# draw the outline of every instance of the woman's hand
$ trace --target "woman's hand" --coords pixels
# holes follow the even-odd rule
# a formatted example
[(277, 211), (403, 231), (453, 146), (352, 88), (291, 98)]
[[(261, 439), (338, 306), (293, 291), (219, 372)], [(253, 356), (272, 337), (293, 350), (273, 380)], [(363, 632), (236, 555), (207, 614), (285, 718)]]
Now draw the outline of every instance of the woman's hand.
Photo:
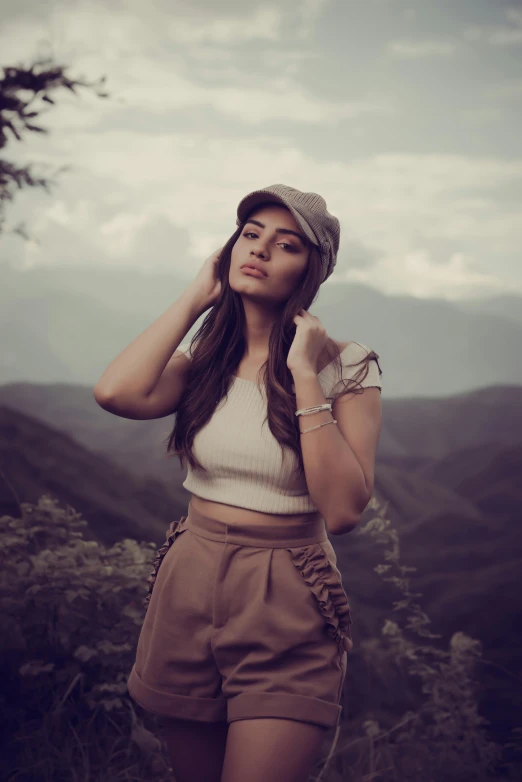
[(318, 360), (328, 339), (327, 331), (317, 316), (314, 316), (302, 308), (293, 320), (296, 325), (296, 332), (287, 357), (287, 368), (292, 372), (311, 369), (316, 373)]

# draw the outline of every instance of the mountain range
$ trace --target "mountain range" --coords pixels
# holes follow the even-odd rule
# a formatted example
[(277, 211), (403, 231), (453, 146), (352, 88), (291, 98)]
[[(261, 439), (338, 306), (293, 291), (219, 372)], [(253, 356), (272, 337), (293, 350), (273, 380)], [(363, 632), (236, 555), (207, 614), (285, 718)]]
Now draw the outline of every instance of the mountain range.
[[(496, 733), (504, 738), (518, 719), (522, 688), (521, 574), (522, 570), (522, 363), (520, 357), (522, 309), (516, 296), (460, 304), (387, 296), (363, 285), (326, 286), (311, 309), (336, 339), (356, 339), (377, 351), (382, 374), (383, 425), (377, 454), (374, 495), (386, 506), (386, 513), (399, 537), (402, 564), (415, 568), (410, 582), (445, 649), (454, 632), (463, 631), (482, 642), (484, 663), (481, 672), (481, 704)], [(15, 514), (18, 501), (35, 502), (45, 492), (80, 511), (89, 524), (83, 535), (109, 545), (125, 536), (162, 545), (169, 521), (186, 513), (190, 494), (181, 486), (186, 474), (176, 458), (166, 457), (165, 443), (175, 417), (144, 421), (127, 420), (110, 414), (97, 405), (92, 390), (108, 363), (179, 296), (187, 283), (171, 277), (151, 277), (129, 270), (115, 272), (42, 269), (21, 272), (0, 264), (0, 514)], [(373, 511), (367, 508), (358, 528), (348, 535), (331, 537), (354, 616), (354, 644), (379, 635), (384, 621), (392, 616), (393, 601), (400, 599), (374, 569), (384, 561), (382, 548), (359, 531)], [(374, 696), (369, 681), (361, 676), (353, 684), (367, 706)], [(196, 332), (198, 320), (184, 341)]]

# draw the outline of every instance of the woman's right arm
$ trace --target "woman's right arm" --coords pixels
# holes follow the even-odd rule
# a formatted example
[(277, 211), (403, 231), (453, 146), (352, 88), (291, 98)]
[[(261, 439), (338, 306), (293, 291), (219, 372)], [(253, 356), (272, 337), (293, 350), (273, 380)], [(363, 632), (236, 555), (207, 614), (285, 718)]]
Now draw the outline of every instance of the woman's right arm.
[(222, 288), (217, 269), (223, 247), (219, 248), (207, 258), (193, 282), (169, 308), (141, 334), (136, 338), (111, 362), (94, 388), (94, 396), (98, 404), (107, 411), (125, 418), (138, 419), (160, 418), (175, 412), (183, 393), (190, 360), (177, 348), (199, 316), (218, 301)]
[(209, 306), (198, 292), (189, 287), (164, 313), (138, 336), (111, 362), (94, 388), (94, 396), (98, 404), (107, 411), (125, 418), (138, 419), (160, 418), (175, 412), (184, 391), (187, 371), (190, 363), (189, 359), (177, 348), (194, 323)]

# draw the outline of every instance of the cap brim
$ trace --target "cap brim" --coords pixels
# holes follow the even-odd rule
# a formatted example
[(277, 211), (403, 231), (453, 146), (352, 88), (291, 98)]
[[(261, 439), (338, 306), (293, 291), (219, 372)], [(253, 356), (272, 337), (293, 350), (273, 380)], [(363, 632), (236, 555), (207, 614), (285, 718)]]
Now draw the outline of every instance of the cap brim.
[(280, 196), (267, 191), (254, 191), (244, 198), (240, 203), (237, 210), (237, 216), (240, 223), (244, 222), (253, 208), (262, 204), (268, 201), (274, 201), (280, 203), (289, 209), (305, 235), (311, 243), (319, 247), (321, 247), (315, 235), (310, 227), (298, 212)]

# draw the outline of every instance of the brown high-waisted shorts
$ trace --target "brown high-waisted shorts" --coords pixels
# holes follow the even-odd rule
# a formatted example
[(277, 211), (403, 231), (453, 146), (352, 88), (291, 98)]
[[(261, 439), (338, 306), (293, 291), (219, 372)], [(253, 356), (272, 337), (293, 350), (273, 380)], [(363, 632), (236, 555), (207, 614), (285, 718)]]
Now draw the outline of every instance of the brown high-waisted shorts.
[(136, 658), (127, 682), (130, 696), (147, 711), (165, 717), (211, 722), (270, 717), (288, 718), (327, 727), (338, 726), (342, 710), (340, 700), (346, 673), (347, 651), (352, 647), (350, 607), (336, 563), (336, 555), (327, 535), (324, 519), (290, 526), (228, 524), (197, 512), (189, 503), (188, 516), (171, 522), (165, 544), (158, 550), (145, 601), (146, 611), (138, 642)]

